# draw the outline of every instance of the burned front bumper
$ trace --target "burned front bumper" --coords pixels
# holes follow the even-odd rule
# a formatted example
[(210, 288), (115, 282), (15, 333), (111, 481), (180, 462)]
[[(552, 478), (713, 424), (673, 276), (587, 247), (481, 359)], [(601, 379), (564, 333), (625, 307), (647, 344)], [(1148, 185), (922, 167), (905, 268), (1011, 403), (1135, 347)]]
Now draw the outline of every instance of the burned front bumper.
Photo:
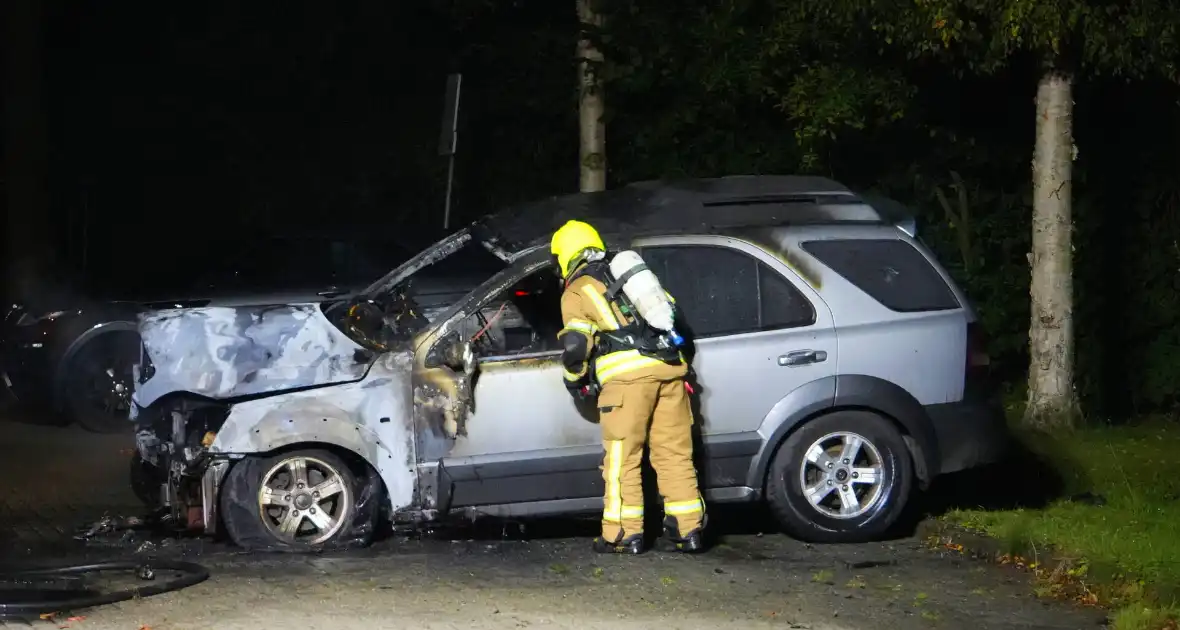
[(192, 401), (182, 401), (174, 406), (142, 410), (137, 419), (136, 448), (139, 456), (152, 472), (150, 476), (159, 489), (154, 505), (168, 512), (173, 521), (186, 529), (212, 534), (217, 532), (217, 499), (221, 482), (231, 462), (228, 457), (214, 453), (209, 449), (230, 408), (224, 405)]

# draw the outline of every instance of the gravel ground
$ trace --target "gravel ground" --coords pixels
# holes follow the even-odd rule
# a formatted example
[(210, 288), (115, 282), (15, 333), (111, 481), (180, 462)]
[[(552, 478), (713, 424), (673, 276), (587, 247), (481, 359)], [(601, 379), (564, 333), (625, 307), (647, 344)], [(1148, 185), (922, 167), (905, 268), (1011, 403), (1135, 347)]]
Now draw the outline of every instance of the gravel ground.
[(309, 556), (241, 553), (220, 542), (174, 541), (140, 553), (134, 543), (111, 548), (75, 542), (70, 535), (77, 526), (105, 513), (130, 514), (139, 507), (125, 484), (130, 436), (98, 436), (73, 428), (47, 427), (0, 419), (5, 438), (0, 443), (0, 557), (6, 562), (64, 562), (111, 557), (190, 558), (210, 568), (211, 579), (186, 590), (74, 613), (85, 618), (0, 622), (0, 627), (68, 627), (81, 629), (224, 630), (290, 627), (361, 628), (701, 628), (920, 629), (1097, 628), (1104, 624), (1102, 612), (1035, 600), (1025, 575), (930, 550), (914, 538), (876, 544), (812, 547), (776, 533), (756, 534), (759, 520), (743, 515), (719, 515), (722, 543), (705, 555), (686, 558), (653, 552), (639, 557), (598, 556), (588, 549), (593, 524), (545, 521), (504, 537), (499, 526), (452, 529), (418, 537), (390, 537), (363, 551)]

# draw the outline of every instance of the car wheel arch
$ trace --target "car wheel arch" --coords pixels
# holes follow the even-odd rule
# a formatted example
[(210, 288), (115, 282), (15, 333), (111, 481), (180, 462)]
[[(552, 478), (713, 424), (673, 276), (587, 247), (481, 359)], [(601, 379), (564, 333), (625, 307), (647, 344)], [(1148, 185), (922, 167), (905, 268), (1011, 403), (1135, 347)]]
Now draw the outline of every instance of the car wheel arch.
[(889, 421), (901, 434), (911, 456), (915, 474), (922, 489), (928, 488), (933, 476), (930, 471), (937, 470), (937, 442), (929, 419), (916, 399), (902, 388), (877, 377), (858, 375), (825, 377), (798, 388), (782, 398), (767, 415), (759, 431), (765, 438), (762, 446), (755, 456), (748, 474), (747, 485), (758, 490), (760, 496), (765, 496), (770, 464), (778, 450), (796, 430), (818, 417), (846, 410), (857, 410), (871, 412)]
[[(232, 410), (210, 447), (211, 452), (232, 456), (268, 457), (296, 450), (329, 450), (346, 459), (357, 458), (374, 472), (381, 483), (383, 508), (396, 510), (410, 505), (405, 497), (413, 497), (417, 476), (412, 462), (400, 461), (391, 448), (370, 428), (354, 421), (344, 413), (326, 413), (326, 409), (310, 410), (285, 410), (280, 407), (262, 415), (252, 422), (240, 416), (236, 418)], [(413, 444), (406, 444), (407, 452), (413, 453)], [(408, 433), (404, 438), (411, 442), (414, 436)]]
[[(345, 462), (356, 478), (366, 484), (373, 484), (371, 490), (380, 501), (385, 502), (384, 483), (378, 470), (373, 463), (356, 451), (334, 443), (310, 441), (302, 441), (289, 444), (269, 451), (237, 455), (230, 459), (230, 468), (248, 458), (268, 458), (303, 451), (326, 451), (338, 457)], [(223, 485), (218, 488), (219, 493), (225, 490)], [(214, 500), (220, 500), (219, 496)]]
[(939, 446), (933, 425), (922, 404), (911, 394), (899, 385), (875, 376), (854, 374), (838, 376), (834, 407), (866, 410), (877, 414), (891, 421), (901, 433), (913, 457), (914, 472), (922, 489), (928, 486), (939, 467), (940, 457)]
[(136, 322), (119, 319), (100, 323), (90, 327), (72, 341), (61, 355), (57, 362), (53, 377), (53, 396), (52, 403), (56, 412), (64, 411), (66, 404), (71, 368), (83, 349), (100, 337), (115, 333), (134, 333), (138, 336), (138, 328)]

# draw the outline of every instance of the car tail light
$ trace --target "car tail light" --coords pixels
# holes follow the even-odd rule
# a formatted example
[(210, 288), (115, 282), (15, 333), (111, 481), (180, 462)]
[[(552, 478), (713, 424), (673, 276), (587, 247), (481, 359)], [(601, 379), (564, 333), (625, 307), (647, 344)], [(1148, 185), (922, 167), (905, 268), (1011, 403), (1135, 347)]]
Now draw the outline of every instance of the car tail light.
[(967, 327), (966, 369), (970, 371), (987, 369), (990, 364), (990, 358), (987, 352), (986, 336), (982, 328), (978, 322), (970, 322)]

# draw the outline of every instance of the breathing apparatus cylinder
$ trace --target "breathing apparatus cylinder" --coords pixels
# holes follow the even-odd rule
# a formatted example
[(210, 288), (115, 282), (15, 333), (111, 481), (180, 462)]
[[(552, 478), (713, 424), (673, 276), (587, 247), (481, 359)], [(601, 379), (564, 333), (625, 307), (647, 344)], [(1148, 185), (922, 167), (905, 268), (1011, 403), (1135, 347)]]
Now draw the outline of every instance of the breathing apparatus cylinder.
[(674, 313), (673, 306), (657, 277), (646, 265), (641, 257), (635, 251), (625, 250), (614, 255), (609, 264), (611, 273), (617, 279), (623, 282), (621, 290), (634, 306), (640, 316), (653, 328), (667, 333), (674, 345), (680, 346), (684, 339), (674, 330)]

